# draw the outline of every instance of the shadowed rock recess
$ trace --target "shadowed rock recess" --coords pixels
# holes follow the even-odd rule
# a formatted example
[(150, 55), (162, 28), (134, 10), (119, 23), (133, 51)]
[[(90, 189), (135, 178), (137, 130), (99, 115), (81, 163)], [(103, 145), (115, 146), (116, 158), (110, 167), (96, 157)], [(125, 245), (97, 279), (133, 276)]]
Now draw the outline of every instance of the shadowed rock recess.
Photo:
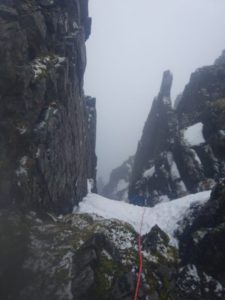
[(79, 202), (87, 193), (87, 177), (95, 180), (96, 170), (95, 141), (96, 114), (95, 109), (95, 100), (89, 97), (85, 98), (83, 92), (83, 79), (86, 63), (85, 40), (89, 37), (91, 26), (91, 20), (88, 16), (88, 0), (14, 0), (10, 1), (4, 0), (0, 3), (0, 117), (0, 149), (0, 207), (15, 204), (28, 208), (53, 210), (58, 213), (70, 212), (73, 206)]

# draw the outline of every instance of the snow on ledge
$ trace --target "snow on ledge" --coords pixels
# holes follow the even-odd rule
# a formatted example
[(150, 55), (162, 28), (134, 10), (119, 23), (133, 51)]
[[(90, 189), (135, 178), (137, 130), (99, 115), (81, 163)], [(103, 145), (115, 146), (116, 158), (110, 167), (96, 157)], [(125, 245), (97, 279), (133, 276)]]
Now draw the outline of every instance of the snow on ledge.
[(152, 167), (151, 168), (144, 171), (143, 173), (143, 177), (148, 178), (150, 178), (154, 175), (155, 171), (155, 167), (154, 166)]
[[(210, 196), (210, 191), (206, 191), (195, 194), (193, 194), (168, 202), (159, 204), (152, 208), (148, 207), (145, 208), (144, 222), (143, 225), (142, 234), (148, 233), (151, 229), (156, 224), (164, 231), (168, 234), (171, 239), (171, 244), (177, 247), (177, 242), (174, 236), (174, 232), (178, 229), (179, 225), (178, 222), (182, 221), (188, 213), (190, 206), (194, 203), (203, 204), (207, 202)], [(108, 199), (96, 194), (89, 193), (74, 211), (81, 213), (87, 213), (109, 219), (118, 219), (124, 222), (126, 222), (133, 226), (136, 231), (139, 232), (140, 224), (144, 208), (123, 202)]]
[(203, 124), (200, 122), (195, 124), (191, 126), (190, 126), (183, 131), (184, 138), (185, 142), (192, 146), (201, 145), (199, 144), (205, 143), (205, 139), (204, 139), (202, 131), (203, 131)]

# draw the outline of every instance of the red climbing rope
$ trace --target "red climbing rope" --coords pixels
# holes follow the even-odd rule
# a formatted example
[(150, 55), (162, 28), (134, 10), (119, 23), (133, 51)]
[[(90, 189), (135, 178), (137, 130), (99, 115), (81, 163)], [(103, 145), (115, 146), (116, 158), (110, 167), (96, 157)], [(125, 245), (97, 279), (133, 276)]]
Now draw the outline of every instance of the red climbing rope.
[(143, 224), (144, 216), (146, 207), (144, 207), (141, 219), (140, 230), (138, 236), (138, 247), (139, 263), (139, 268), (137, 281), (135, 293), (134, 300), (137, 300), (138, 298), (139, 288), (140, 290), (141, 276), (143, 267), (143, 263), (142, 248), (142, 242), (141, 235)]

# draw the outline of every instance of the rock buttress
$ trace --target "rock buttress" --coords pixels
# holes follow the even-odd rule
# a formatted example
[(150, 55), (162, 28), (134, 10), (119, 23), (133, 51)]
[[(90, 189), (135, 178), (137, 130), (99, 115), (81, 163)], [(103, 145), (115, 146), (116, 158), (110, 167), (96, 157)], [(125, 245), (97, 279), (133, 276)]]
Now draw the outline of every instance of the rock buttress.
[(1, 101), (0, 112), (0, 149), (0, 206), (7, 206), (14, 203), (27, 207), (33, 207), (37, 209), (52, 209), (58, 212), (67, 212), (71, 210), (74, 204), (78, 203), (86, 193), (87, 170), (88, 158), (88, 132), (85, 114), (86, 110), (83, 92), (83, 79), (86, 63), (85, 40), (89, 36), (91, 20), (88, 16), (88, 1), (69, 0), (65, 1), (57, 0), (48, 1), (40, 0), (21, 1), (0, 1), (0, 97)]
[(176, 137), (177, 123), (177, 119), (171, 105), (170, 92), (172, 81), (172, 75), (169, 70), (163, 73), (163, 78), (159, 94), (153, 101), (152, 107), (144, 127), (141, 139), (138, 146), (134, 161), (134, 165), (131, 178), (129, 192), (130, 199), (141, 191), (143, 193), (152, 201), (154, 196), (158, 196), (158, 191), (165, 195), (172, 195), (176, 190), (176, 184), (172, 177), (171, 172), (173, 160), (172, 149), (173, 149)]
[(225, 75), (224, 52), (214, 65), (205, 67), (199, 69), (191, 75), (190, 81), (186, 86), (182, 95), (180, 95), (175, 104), (175, 108), (171, 108), (171, 103), (169, 95), (172, 80), (168, 80), (169, 73), (165, 72), (161, 89), (159, 95), (153, 102), (150, 113), (144, 127), (143, 133), (136, 153), (135, 160), (130, 183), (129, 194), (131, 199), (141, 192), (144, 194), (149, 205), (153, 205), (159, 202), (177, 198), (189, 193), (193, 193), (211, 188), (215, 182), (224, 177), (225, 171), (225, 117), (225, 87), (224, 83)]

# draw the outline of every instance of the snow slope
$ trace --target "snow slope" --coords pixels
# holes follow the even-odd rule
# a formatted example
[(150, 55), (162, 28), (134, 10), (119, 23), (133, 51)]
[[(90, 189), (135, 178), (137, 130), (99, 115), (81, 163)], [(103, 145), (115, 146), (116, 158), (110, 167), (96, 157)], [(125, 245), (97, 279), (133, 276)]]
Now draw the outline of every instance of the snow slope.
[(128, 223), (133, 226), (136, 231), (139, 232), (141, 219), (144, 210), (145, 210), (142, 230), (142, 234), (149, 232), (153, 226), (157, 224), (160, 228), (168, 234), (171, 239), (171, 243), (175, 245), (177, 244), (174, 233), (179, 226), (178, 222), (183, 220), (186, 214), (187, 215), (191, 205), (195, 203), (203, 204), (206, 203), (210, 196), (210, 191), (206, 191), (195, 194), (193, 194), (168, 202), (159, 204), (154, 207), (145, 207), (145, 208), (122, 202), (108, 199), (96, 194), (89, 193), (79, 205), (78, 208), (75, 208), (76, 212), (93, 214), (108, 219), (115, 218)]

